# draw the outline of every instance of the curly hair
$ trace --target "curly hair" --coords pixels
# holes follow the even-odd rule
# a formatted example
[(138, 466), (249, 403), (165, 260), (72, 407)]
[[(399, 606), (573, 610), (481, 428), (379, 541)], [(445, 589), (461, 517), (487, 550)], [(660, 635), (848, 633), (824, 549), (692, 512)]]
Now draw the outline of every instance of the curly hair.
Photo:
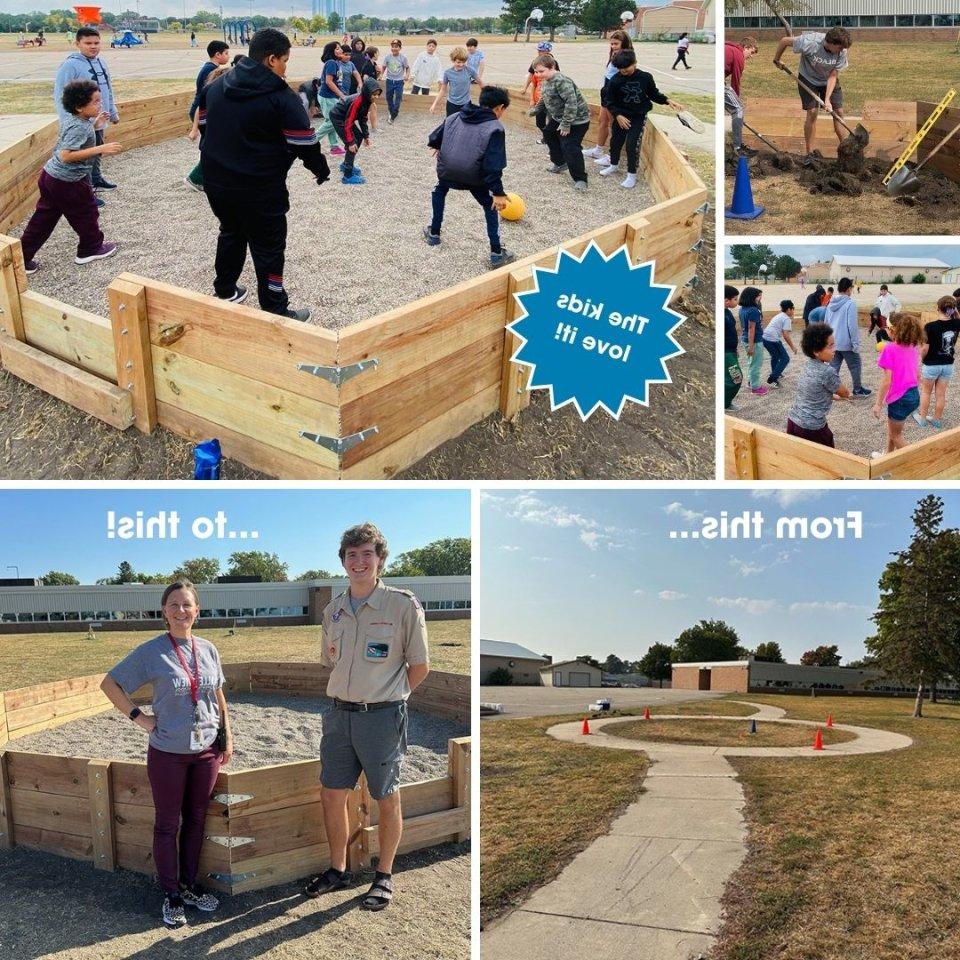
[(61, 102), (65, 110), (71, 114), (76, 114), (82, 108), (88, 105), (99, 89), (98, 83), (90, 80), (75, 80), (67, 83), (62, 91)]
[(339, 559), (343, 562), (348, 548), (360, 546), (367, 543), (373, 543), (380, 562), (380, 570), (384, 566), (389, 553), (386, 539), (376, 525), (370, 522), (365, 523), (351, 527), (342, 534), (339, 552)]

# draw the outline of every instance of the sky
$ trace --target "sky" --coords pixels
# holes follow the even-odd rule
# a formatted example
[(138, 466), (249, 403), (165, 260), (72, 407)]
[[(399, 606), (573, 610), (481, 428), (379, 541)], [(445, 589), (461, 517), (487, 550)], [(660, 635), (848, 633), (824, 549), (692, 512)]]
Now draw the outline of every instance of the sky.
[[(817, 244), (787, 244), (769, 243), (770, 248), (778, 255), (791, 255), (803, 265), (818, 262), (829, 261), (836, 254), (867, 256), (922, 257), (930, 256), (942, 260), (952, 266), (960, 265), (960, 244), (942, 241), (937, 244), (911, 244), (883, 245), (839, 243)], [(734, 266), (728, 245), (725, 251), (725, 267)]]
[[(186, 558), (217, 556), (225, 573), (229, 555), (238, 550), (260, 550), (277, 554), (288, 564), (291, 577), (310, 569), (325, 569), (335, 574), (343, 573), (337, 554), (340, 536), (347, 527), (370, 520), (383, 531), (392, 557), (440, 538), (470, 537), (470, 491), (452, 490), (324, 490), (262, 489), (249, 491), (218, 487), (210, 491), (166, 490), (0, 490), (0, 577), (16, 577), (15, 565), (21, 577), (39, 577), (52, 569), (71, 573), (87, 585), (114, 573), (122, 559), (144, 572), (169, 572)], [(109, 511), (115, 512), (114, 533), (122, 531), (121, 517), (134, 518), (139, 510), (147, 517), (175, 511), (181, 516), (176, 539), (109, 539)], [(258, 538), (219, 538), (216, 528), (207, 540), (194, 536), (193, 525), (196, 518), (215, 518), (219, 510), (226, 515), (225, 533), (258, 531)]]
[[(787, 662), (798, 662), (802, 653), (821, 644), (837, 644), (844, 663), (865, 655), (864, 639), (874, 631), (869, 618), (876, 609), (878, 579), (892, 552), (907, 546), (912, 530), (911, 513), (924, 491), (826, 491), (796, 490), (716, 491), (685, 488), (671, 491), (491, 491), (482, 493), (479, 578), (474, 577), (474, 613), (480, 638), (514, 642), (559, 661), (589, 654), (602, 661), (612, 652), (624, 659), (638, 660), (654, 642), (672, 643), (681, 631), (703, 619), (722, 619), (735, 628), (744, 647), (753, 648), (765, 641), (778, 641)], [(797, 539), (776, 536), (779, 517), (846, 517), (849, 510), (861, 513), (862, 538)], [(765, 521), (760, 539), (671, 539), (670, 534), (700, 530), (704, 517), (732, 516), (759, 510)], [(960, 496), (946, 491), (945, 525), (960, 527)]]

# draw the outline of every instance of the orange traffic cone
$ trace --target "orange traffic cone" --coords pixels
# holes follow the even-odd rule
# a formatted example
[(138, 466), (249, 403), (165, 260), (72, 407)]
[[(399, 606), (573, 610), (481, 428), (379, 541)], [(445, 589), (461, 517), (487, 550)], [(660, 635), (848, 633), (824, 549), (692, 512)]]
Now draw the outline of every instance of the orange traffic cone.
[(589, 735), (591, 732), (589, 727), (588, 718), (584, 717), (582, 725), (582, 735)]
[(812, 749), (816, 751), (820, 751), (824, 750), (822, 734), (821, 730), (818, 728), (816, 731), (813, 747)]
[(826, 727), (831, 729), (834, 725), (832, 714), (830, 716), (829, 714), (826, 723)]
[(645, 720), (651, 720), (651, 715), (649, 706), (647, 706), (644, 711), (643, 718)]

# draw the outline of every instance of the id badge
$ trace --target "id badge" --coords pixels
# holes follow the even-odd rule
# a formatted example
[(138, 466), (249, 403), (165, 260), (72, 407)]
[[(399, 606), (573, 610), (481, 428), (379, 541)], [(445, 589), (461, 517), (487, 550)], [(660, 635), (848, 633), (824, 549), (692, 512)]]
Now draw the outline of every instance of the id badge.
[(191, 729), (190, 742), (190, 751), (201, 751), (203, 748), (202, 737), (200, 729), (196, 727)]

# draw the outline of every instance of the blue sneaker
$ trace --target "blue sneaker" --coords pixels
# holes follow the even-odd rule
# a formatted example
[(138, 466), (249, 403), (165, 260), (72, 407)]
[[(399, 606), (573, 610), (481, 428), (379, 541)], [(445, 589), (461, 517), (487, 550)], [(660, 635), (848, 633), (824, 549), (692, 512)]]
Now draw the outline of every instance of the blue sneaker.
[[(353, 168), (353, 174), (360, 176), (361, 174), (361, 170), (356, 164)], [(339, 166), (339, 169), (342, 174), (346, 174), (346, 164), (342, 162)]]
[(490, 262), (491, 268), (497, 268), (515, 261), (517, 256), (512, 252), (511, 252), (503, 248), (499, 254), (493, 253), (490, 254)]
[(342, 177), (342, 183), (349, 185), (361, 185), (366, 183), (366, 180), (355, 170), (353, 174), (348, 177), (346, 176)]
[(430, 227), (428, 226), (423, 228), (422, 234), (427, 244), (431, 246), (436, 246), (441, 244), (441, 238), (439, 235), (432, 233)]
[(96, 206), (99, 208), (106, 206), (106, 202), (102, 199), (98, 197), (95, 197)]

